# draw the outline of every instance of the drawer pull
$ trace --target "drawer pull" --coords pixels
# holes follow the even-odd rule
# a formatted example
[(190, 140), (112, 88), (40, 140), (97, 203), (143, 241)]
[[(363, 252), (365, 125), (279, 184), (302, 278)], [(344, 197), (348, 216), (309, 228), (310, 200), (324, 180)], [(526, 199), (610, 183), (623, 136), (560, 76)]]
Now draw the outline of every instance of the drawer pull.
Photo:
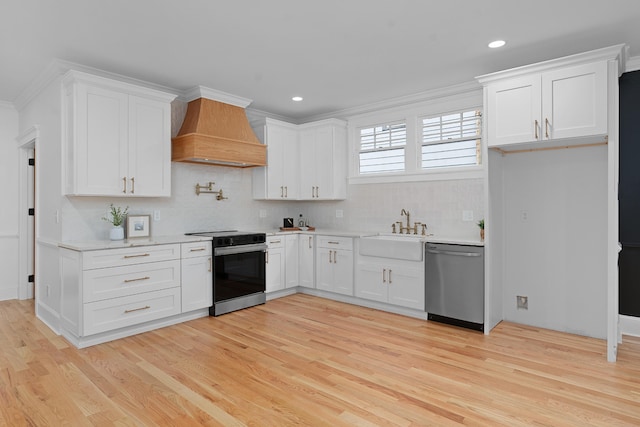
[(147, 276), (145, 277), (144, 277), (133, 279), (126, 279), (125, 278), (124, 283), (136, 282), (137, 281), (149, 280), (151, 278)]
[(268, 242), (271, 244), (281, 243), (281, 240), (274, 240), (272, 241)]
[(195, 252), (204, 251), (207, 249), (203, 247), (204, 248), (194, 248), (190, 249), (190, 252)]
[(148, 305), (143, 307), (127, 310), (125, 310), (124, 313), (126, 314), (134, 312), (144, 310), (152, 308)]
[(212, 272), (212, 259), (210, 256), (208, 259), (208, 272)]
[(339, 244), (339, 242), (335, 241), (328, 241), (328, 244)]
[(129, 255), (125, 255), (124, 258), (126, 259), (131, 258), (142, 257), (146, 257), (151, 255), (148, 253), (143, 253), (145, 254)]

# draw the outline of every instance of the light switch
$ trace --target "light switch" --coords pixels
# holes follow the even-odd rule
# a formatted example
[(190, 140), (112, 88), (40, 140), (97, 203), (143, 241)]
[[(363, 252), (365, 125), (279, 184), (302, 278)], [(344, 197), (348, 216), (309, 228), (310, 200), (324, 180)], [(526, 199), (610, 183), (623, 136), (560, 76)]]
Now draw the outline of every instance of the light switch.
[(472, 210), (467, 210), (463, 211), (463, 221), (467, 222), (472, 221), (474, 217), (473, 212)]
[(336, 210), (336, 218), (342, 218), (343, 216), (343, 210)]
[(160, 214), (160, 210), (154, 210), (153, 217), (154, 221), (159, 221), (161, 218)]

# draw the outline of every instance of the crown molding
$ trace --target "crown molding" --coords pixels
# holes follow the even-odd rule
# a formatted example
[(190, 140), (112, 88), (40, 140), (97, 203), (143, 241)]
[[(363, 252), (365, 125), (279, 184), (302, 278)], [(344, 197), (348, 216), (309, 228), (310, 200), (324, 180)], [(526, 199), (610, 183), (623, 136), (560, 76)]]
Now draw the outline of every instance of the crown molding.
[(201, 86), (197, 86), (193, 88), (183, 92), (179, 99), (189, 102), (199, 98), (204, 98), (240, 107), (245, 108), (253, 102), (253, 100), (241, 97), (225, 92)]
[(47, 66), (36, 78), (36, 79), (21, 92), (14, 102), (16, 109), (19, 111), (32, 101), (36, 97), (47, 87), (56, 80), (71, 70), (77, 71), (138, 86), (140, 86), (177, 96), (181, 93), (175, 89), (141, 80), (83, 65), (55, 58)]
[(633, 57), (629, 58), (626, 62), (626, 65), (625, 72), (637, 71), (640, 70), (640, 57), (635, 56), (637, 57)]
[(333, 118), (337, 118), (346, 120), (351, 117), (399, 107), (406, 107), (415, 104), (438, 99), (467, 94), (478, 91), (482, 89), (481, 85), (476, 81), (473, 81), (429, 90), (413, 94), (389, 99), (364, 105), (312, 116), (304, 118), (300, 123), (304, 123), (312, 121), (316, 121)]
[(511, 78), (530, 73), (539, 73), (560, 67), (572, 66), (601, 61), (618, 60), (618, 76), (624, 72), (626, 59), (628, 52), (628, 47), (624, 44), (620, 44), (612, 46), (550, 60), (505, 70), (476, 77), (479, 82), (484, 85), (488, 83), (506, 78)]

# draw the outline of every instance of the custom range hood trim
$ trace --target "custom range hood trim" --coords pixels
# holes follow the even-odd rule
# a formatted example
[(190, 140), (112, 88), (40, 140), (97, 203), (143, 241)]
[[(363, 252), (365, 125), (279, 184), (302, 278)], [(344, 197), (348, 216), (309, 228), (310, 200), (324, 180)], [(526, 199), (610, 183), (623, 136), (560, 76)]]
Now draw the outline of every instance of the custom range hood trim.
[[(201, 96), (188, 102), (187, 112), (178, 135), (172, 139), (172, 161), (183, 162), (246, 168), (266, 166), (266, 146), (259, 141), (249, 123), (244, 109), (252, 101), (207, 89), (202, 87), (198, 87), (188, 93)], [(214, 96), (220, 100), (210, 99)]]

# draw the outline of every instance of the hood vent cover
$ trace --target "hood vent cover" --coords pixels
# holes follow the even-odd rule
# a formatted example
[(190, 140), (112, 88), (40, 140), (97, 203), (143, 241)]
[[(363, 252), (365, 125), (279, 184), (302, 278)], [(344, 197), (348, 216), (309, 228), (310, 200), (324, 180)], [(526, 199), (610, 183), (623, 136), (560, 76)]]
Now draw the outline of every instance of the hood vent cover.
[(186, 115), (178, 135), (172, 139), (172, 161), (218, 165), (236, 167), (254, 167), (266, 165), (266, 146), (259, 142), (248, 121), (244, 109), (240, 107), (205, 98), (199, 98), (189, 102)]

